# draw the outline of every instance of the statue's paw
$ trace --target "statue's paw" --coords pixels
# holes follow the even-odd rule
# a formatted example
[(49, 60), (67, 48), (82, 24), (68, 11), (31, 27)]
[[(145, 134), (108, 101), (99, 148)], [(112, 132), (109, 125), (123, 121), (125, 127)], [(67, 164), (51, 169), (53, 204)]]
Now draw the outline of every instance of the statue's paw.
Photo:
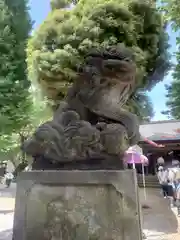
[(130, 145), (134, 145), (138, 143), (140, 139), (139, 127), (139, 123), (138, 119), (136, 115), (126, 111), (123, 111), (121, 116), (119, 117), (119, 121), (123, 124), (126, 129), (128, 136)]
[(101, 142), (104, 148), (105, 152), (106, 152), (109, 154), (114, 154), (118, 155), (123, 153), (127, 150), (129, 146), (129, 142), (128, 135), (126, 129), (123, 125), (119, 124), (107, 124), (104, 130), (102, 131), (101, 132)]
[(74, 123), (72, 122), (76, 122), (80, 120), (80, 117), (78, 113), (74, 111), (70, 110), (63, 112), (59, 115), (54, 115), (53, 122), (54, 122), (64, 127), (69, 126), (67, 125)]
[(75, 121), (70, 124), (65, 128), (66, 140), (67, 147), (70, 151), (69, 150), (70, 155), (72, 151), (73, 155), (69, 157), (73, 158), (84, 157), (88, 157), (90, 153), (100, 151), (101, 147), (100, 140), (100, 131), (95, 127), (90, 124), (90, 123), (83, 120), (77, 120), (79, 121)]

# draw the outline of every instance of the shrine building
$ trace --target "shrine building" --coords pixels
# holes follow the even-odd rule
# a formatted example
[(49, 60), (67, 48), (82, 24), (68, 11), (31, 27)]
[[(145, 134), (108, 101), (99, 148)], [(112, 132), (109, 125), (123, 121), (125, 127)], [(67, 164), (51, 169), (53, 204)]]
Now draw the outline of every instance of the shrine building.
[(150, 174), (154, 175), (155, 174), (158, 161), (159, 158), (164, 159), (164, 165), (172, 165), (175, 161), (179, 160), (180, 162), (180, 121), (173, 120), (171, 121), (159, 121), (147, 123), (140, 125), (140, 132), (142, 136), (149, 139), (150, 140), (154, 141), (155, 143), (164, 145), (164, 147), (163, 148), (159, 148), (147, 143), (142, 138), (138, 145), (143, 148), (143, 153), (148, 157), (149, 161), (149, 165), (146, 169), (146, 174)]

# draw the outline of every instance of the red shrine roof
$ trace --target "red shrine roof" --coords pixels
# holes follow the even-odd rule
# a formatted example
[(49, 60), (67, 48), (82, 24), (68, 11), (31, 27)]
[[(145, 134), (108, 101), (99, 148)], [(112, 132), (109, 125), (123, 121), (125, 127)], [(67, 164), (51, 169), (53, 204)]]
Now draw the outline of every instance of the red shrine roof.
[(159, 121), (147, 123), (140, 125), (140, 132), (142, 136), (154, 141), (163, 141), (176, 140), (180, 140), (180, 121), (173, 120), (171, 121)]

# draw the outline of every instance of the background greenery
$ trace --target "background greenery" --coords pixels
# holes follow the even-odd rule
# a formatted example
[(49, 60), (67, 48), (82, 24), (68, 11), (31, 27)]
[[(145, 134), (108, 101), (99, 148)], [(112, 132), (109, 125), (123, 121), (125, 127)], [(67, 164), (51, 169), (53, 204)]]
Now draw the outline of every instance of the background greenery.
[(164, 114), (173, 119), (180, 119), (180, 1), (176, 0), (166, 0), (162, 1), (163, 6), (162, 10), (165, 14), (166, 19), (172, 26), (173, 30), (177, 33), (176, 46), (177, 51), (176, 52), (176, 59), (177, 63), (173, 66), (173, 79), (172, 83), (166, 86), (167, 92), (167, 103), (166, 103), (168, 110), (163, 112), (165, 113)]
[(150, 119), (153, 115), (152, 107), (146, 91), (151, 89), (160, 81), (162, 81), (164, 76), (169, 68), (168, 38), (162, 16), (158, 11), (153, 3), (146, 3), (146, 1), (134, 1), (126, 0), (122, 1), (116, 0), (88, 0), (73, 1), (51, 0), (52, 10), (47, 18), (42, 24), (29, 41), (28, 46), (28, 64), (29, 76), (39, 87), (47, 97), (57, 103), (61, 100), (66, 92), (69, 85), (76, 79), (77, 73), (77, 67), (82, 63), (87, 52), (91, 49), (123, 43), (134, 52), (137, 66), (137, 88), (131, 98), (126, 107), (137, 114), (137, 109), (141, 109), (145, 99), (146, 101), (147, 110), (142, 113), (138, 112), (140, 119)]

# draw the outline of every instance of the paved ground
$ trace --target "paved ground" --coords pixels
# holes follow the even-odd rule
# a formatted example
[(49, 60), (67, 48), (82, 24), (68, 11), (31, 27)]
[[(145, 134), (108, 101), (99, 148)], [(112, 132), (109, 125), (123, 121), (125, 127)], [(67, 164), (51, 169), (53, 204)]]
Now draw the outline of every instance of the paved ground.
[[(143, 222), (144, 232), (147, 236), (147, 240), (180, 240), (180, 220), (176, 216), (176, 209), (170, 209), (168, 199), (163, 199), (161, 195), (159, 190), (149, 189), (147, 193), (147, 200), (145, 201), (142, 189), (140, 192), (141, 203), (149, 206), (149, 209), (143, 209)], [(4, 189), (4, 187), (0, 185), (0, 240), (12, 240), (13, 213), (14, 209), (15, 185), (14, 185), (9, 189)]]
[(15, 195), (16, 189), (15, 184), (12, 184), (11, 188), (10, 189), (4, 188), (4, 186), (0, 184), (0, 240), (10, 240), (12, 239), (12, 235), (13, 217), (15, 201)]
[[(13, 213), (8, 213), (10, 214), (0, 214), (0, 240), (12, 240), (12, 234), (13, 218)], [(2, 219), (2, 223), (1, 221)]]
[(143, 228), (148, 240), (179, 240), (180, 238), (180, 220), (177, 216), (176, 208), (171, 209), (169, 205), (169, 200), (167, 199), (162, 198), (161, 194), (159, 189), (148, 189), (147, 196), (147, 200), (145, 201), (142, 189), (140, 192), (140, 196), (141, 202), (146, 204), (151, 208), (147, 209), (143, 209)]

